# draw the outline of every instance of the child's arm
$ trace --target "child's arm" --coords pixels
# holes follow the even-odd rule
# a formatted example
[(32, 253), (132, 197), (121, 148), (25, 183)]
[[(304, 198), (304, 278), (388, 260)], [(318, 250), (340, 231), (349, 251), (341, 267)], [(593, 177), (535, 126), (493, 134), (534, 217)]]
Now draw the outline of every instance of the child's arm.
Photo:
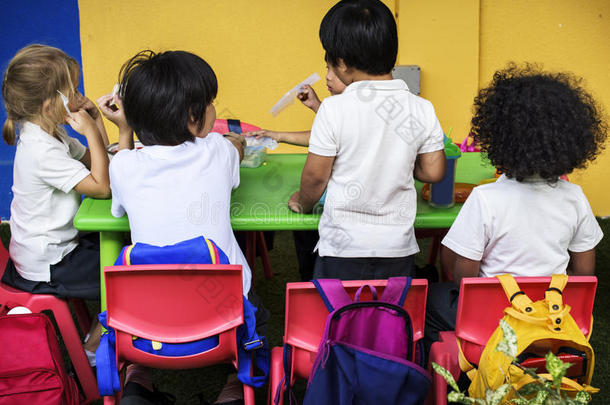
[(309, 152), (307, 158), (302, 174), (300, 190), (293, 194), (288, 203), (291, 210), (298, 213), (306, 213), (311, 212), (314, 206), (319, 200), (323, 193), (329, 181), (335, 159), (334, 155), (329, 157), (317, 155)]
[(239, 159), (240, 163), (243, 159), (244, 155), (244, 149), (246, 145), (246, 141), (244, 137), (243, 136), (233, 132), (229, 132), (223, 135), (223, 136), (227, 138), (235, 147), (238, 151), (239, 155)]
[(438, 182), (444, 177), (446, 160), (445, 157), (444, 150), (439, 150), (433, 152), (418, 154), (415, 164), (414, 173), (414, 177), (418, 180), (423, 182), (432, 183)]
[(90, 114), (82, 109), (72, 113), (72, 117), (68, 116), (66, 120), (73, 129), (86, 137), (89, 146), (90, 174), (78, 183), (73, 189), (79, 193), (90, 197), (99, 198), (107, 198), (111, 196), (108, 167), (109, 161), (102, 135)]
[(83, 102), (79, 108), (85, 110), (95, 121), (97, 127), (102, 137), (102, 140), (105, 147), (109, 144), (107, 133), (104, 125), (102, 116), (99, 111), (95, 104), (88, 98), (82, 95)]
[[(112, 94), (108, 94), (98, 98), (97, 103), (103, 115), (117, 126), (119, 130), (119, 135), (118, 150), (127, 149), (134, 149), (133, 131), (127, 122), (125, 117), (121, 99)], [(110, 106), (114, 102), (120, 107), (116, 110), (112, 109)]]
[(300, 146), (309, 146), (309, 140), (311, 132), (312, 131), (285, 132), (271, 131), (272, 130), (260, 129), (262, 130), (248, 132), (243, 135), (246, 136), (254, 136), (258, 138), (263, 137), (270, 137), (276, 141)]
[(453, 273), (453, 282), (460, 286), (461, 279), (465, 277), (478, 277), (479, 273), (480, 261), (472, 260), (464, 257), (456, 253), (452, 250), (443, 245), (441, 248), (441, 268), (444, 273)]
[(595, 251), (596, 250), (592, 249), (587, 251), (581, 252), (573, 252), (569, 251), (570, 259), (567, 269), (567, 274), (577, 276), (587, 276), (594, 275), (595, 269)]

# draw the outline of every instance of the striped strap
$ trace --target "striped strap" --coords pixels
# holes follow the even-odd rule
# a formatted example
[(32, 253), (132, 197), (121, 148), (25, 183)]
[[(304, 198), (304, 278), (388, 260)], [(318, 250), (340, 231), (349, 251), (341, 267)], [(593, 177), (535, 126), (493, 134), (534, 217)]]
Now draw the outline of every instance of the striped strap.
[(216, 264), (220, 263), (220, 260), (218, 251), (215, 245), (208, 239), (204, 237), (204, 239), (208, 248), (210, 255), (210, 259), (212, 264)]
[(134, 245), (132, 245), (134, 244), (130, 245), (125, 249), (123, 257), (123, 265), (131, 265), (131, 260), (130, 255)]

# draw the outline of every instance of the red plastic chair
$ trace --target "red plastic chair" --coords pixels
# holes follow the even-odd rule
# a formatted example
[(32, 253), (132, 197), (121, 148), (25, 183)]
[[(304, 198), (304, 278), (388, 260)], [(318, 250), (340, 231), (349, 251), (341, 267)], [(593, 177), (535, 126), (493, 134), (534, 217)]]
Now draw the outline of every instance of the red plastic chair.
[[(293, 346), (291, 371), (292, 375), (288, 377), (292, 386), (296, 379), (308, 379), (316, 356), (319, 344), (323, 334), (326, 319), (329, 313), (313, 283), (309, 282), (300, 282), (296, 283), (288, 283), (286, 287), (286, 305), (284, 343)], [(428, 282), (424, 279), (414, 279), (405, 300), (404, 307), (408, 312), (412, 320), (414, 341), (416, 342), (423, 337), (426, 301)], [(268, 403), (272, 405), (278, 385), (284, 376), (283, 361), (283, 347), (274, 347), (272, 351), (270, 373), (270, 379), (268, 397)], [(388, 280), (359, 281), (343, 281), (343, 285), (352, 298), (360, 286), (367, 284), (374, 286), (381, 295)], [(370, 292), (367, 288), (362, 294), (361, 300), (368, 300), (372, 299)], [(280, 395), (280, 404), (283, 404), (283, 395)]]
[[(48, 294), (33, 294), (8, 286), (0, 281), (0, 304), (11, 307), (18, 306), (25, 306), (33, 312), (51, 311), (54, 317), (63, 341), (79, 381), (87, 403), (99, 399), (99, 395), (95, 376), (83, 348), (81, 338), (72, 317), (67, 301)], [(70, 301), (83, 336), (88, 332), (91, 326), (91, 319), (85, 301), (78, 299), (71, 299)], [(0, 242), (0, 280), (4, 273), (10, 254)]]
[[(434, 343), (431, 348), (429, 357), (431, 362), (435, 362), (447, 369), (457, 381), (460, 373), (460, 368), (458, 360), (458, 349), (456, 336), (460, 339), (462, 351), (467, 360), (471, 363), (477, 364), (487, 341), (498, 326), (499, 320), (504, 316), (503, 311), (509, 304), (503, 289), (497, 278), (462, 278), (458, 307), (455, 332), (441, 332), (439, 341)], [(597, 278), (593, 276), (570, 276), (563, 292), (563, 302), (571, 306), (571, 315), (586, 337), (591, 333), (593, 304), (597, 285)], [(545, 291), (549, 285), (551, 277), (516, 277), (515, 279), (523, 291), (534, 301), (543, 299)], [(433, 371), (433, 387), (435, 403), (439, 405), (447, 403), (446, 381)]]
[[(107, 315), (108, 326), (115, 329), (117, 364), (121, 372), (129, 362), (151, 367), (165, 369), (184, 369), (197, 368), (220, 363), (232, 363), (237, 369), (237, 353), (236, 328), (243, 323), (243, 310), (241, 265), (226, 265), (180, 264), (176, 265), (151, 265), (109, 266), (105, 268)], [(161, 356), (141, 351), (133, 346), (132, 335), (159, 342), (178, 343), (190, 342), (218, 334), (219, 342), (217, 347), (202, 353), (180, 357)], [(244, 385), (245, 404), (254, 404), (254, 392), (251, 387)], [(120, 398), (120, 394), (116, 397), (104, 397), (104, 403), (113, 403)]]

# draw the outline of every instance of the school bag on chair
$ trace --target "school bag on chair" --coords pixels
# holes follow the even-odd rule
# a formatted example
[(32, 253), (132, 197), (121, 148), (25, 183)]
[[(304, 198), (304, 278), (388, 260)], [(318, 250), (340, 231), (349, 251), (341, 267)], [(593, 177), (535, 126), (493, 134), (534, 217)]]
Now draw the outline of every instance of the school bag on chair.
[(80, 397), (76, 382), (66, 371), (55, 330), (52, 324), (46, 315), (41, 313), (35, 313), (4, 315), (6, 308), (0, 308), (0, 345), (0, 405), (25, 405), (41, 404), (50, 405), (75, 405), (80, 403)]
[[(552, 380), (550, 376), (544, 373), (545, 365), (545, 355), (550, 351), (565, 361), (574, 364), (567, 370), (567, 376), (563, 378), (561, 390), (567, 392), (575, 392), (583, 390), (593, 394), (599, 390), (590, 386), (594, 365), (594, 353), (589, 343), (570, 314), (570, 306), (562, 303), (562, 292), (568, 280), (568, 275), (554, 274), (544, 299), (534, 302), (520, 289), (514, 278), (509, 274), (497, 276), (511, 305), (504, 310), (504, 319), (515, 331), (517, 343), (517, 361), (523, 367), (536, 368), (538, 375)], [(507, 382), (507, 377), (516, 390), (533, 381), (523, 370), (512, 363), (512, 359), (495, 349), (503, 336), (502, 328), (498, 327), (489, 339), (483, 351), (477, 368), (469, 364), (460, 351), (460, 366), (468, 375), (472, 382), (469, 388), (469, 395), (474, 398), (485, 398), (485, 388), (496, 389)]]
[[(313, 281), (329, 311), (324, 332), (310, 376), (304, 401), (304, 405), (339, 404), (379, 405), (384, 404), (422, 404), (432, 383), (429, 374), (422, 367), (420, 353), (415, 354), (411, 320), (403, 305), (412, 279), (405, 277), (389, 278), (382, 296), (378, 298), (374, 287), (366, 285), (359, 288), (353, 302), (338, 279), (321, 279)], [(366, 287), (370, 288), (374, 298), (370, 301), (360, 301), (361, 292)]]

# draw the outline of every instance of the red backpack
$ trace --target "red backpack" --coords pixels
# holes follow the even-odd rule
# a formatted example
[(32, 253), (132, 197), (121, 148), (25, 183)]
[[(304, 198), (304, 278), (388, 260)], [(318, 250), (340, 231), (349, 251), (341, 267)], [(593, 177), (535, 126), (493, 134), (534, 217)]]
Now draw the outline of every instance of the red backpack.
[(6, 315), (0, 316), (0, 405), (9, 404), (13, 405), (56, 404), (66, 405), (79, 404), (81, 401), (75, 380), (66, 372), (55, 329), (47, 316), (41, 313)]

